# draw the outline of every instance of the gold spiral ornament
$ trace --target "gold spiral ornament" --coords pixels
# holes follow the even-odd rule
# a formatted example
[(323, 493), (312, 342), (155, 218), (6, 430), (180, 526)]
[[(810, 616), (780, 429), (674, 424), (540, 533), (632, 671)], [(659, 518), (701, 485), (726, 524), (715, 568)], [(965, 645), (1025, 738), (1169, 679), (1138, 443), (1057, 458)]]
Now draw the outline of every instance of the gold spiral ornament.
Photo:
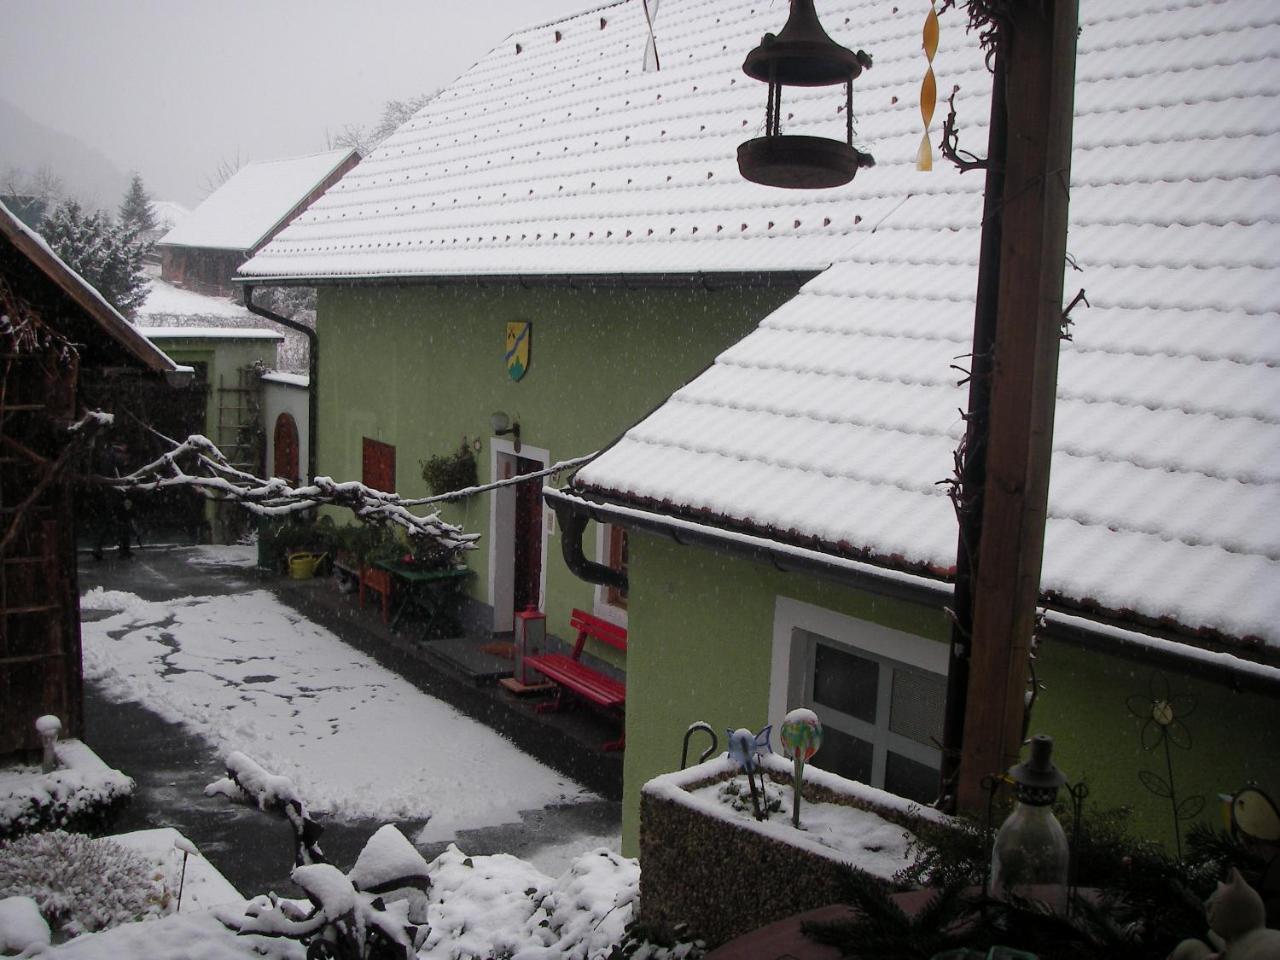
[(930, 0), (930, 10), (926, 18), (923, 31), (923, 47), (928, 64), (921, 86), (920, 97), (920, 108), (924, 127), (924, 131), (917, 155), (917, 169), (923, 171), (932, 171), (932, 152), (930, 136), (930, 130), (937, 99), (937, 86), (932, 64), (937, 50), (939, 38), (939, 23), (934, 0)]

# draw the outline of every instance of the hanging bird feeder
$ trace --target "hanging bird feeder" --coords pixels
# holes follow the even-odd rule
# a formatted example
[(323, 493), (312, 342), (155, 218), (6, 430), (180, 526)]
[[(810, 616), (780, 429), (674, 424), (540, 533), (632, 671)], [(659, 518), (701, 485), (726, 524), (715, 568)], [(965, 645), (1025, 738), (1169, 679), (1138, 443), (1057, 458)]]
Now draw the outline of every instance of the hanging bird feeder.
[[(748, 76), (768, 84), (765, 135), (742, 143), (738, 149), (739, 170), (745, 179), (764, 185), (795, 189), (818, 189), (844, 185), (852, 180), (859, 167), (872, 167), (875, 159), (853, 147), (852, 81), (871, 65), (871, 57), (863, 51), (854, 52), (832, 40), (820, 24), (812, 0), (791, 0), (790, 16), (779, 34), (765, 33), (759, 46), (748, 54), (742, 67)], [(822, 137), (781, 133), (781, 87), (786, 86), (813, 87), (841, 84), (845, 86), (846, 141)]]

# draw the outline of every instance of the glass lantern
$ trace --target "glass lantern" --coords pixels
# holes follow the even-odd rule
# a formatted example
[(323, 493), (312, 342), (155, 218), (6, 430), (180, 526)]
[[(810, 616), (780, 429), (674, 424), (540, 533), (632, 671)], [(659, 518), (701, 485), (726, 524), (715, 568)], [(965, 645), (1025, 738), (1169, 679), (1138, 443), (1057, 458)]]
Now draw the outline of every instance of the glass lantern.
[(1058, 790), (1066, 783), (1066, 777), (1052, 764), (1053, 739), (1039, 734), (1032, 739), (1029, 759), (1010, 769), (1009, 775), (1015, 785), (1016, 803), (1013, 811), (998, 830), (992, 853), (990, 895), (999, 899), (1011, 895), (1044, 903), (1057, 913), (1066, 914), (1068, 894), (1069, 846), (1064, 830), (1052, 811)]

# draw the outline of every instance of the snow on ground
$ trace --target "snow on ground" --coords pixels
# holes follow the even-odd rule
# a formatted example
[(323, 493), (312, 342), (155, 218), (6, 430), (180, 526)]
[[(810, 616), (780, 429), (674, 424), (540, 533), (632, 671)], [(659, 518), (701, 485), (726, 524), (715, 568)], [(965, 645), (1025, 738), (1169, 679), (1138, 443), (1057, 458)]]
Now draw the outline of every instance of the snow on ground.
[(527, 862), (505, 854), (469, 857), (453, 845), (430, 864), (432, 883), (427, 917), (431, 932), (418, 954), (420, 960), (454, 960), (459, 957), (515, 956), (516, 960), (583, 960), (607, 956), (631, 920), (638, 892), (639, 864), (604, 849), (579, 856), (554, 880)]
[(188, 563), (201, 566), (230, 566), (249, 567), (256, 566), (258, 557), (256, 542), (249, 544), (213, 545), (195, 546), (190, 552), (187, 558)]
[[(469, 857), (453, 844), (428, 866), (431, 882), (426, 905), (426, 935), (417, 953), (418, 960), (471, 960), (499, 956), (522, 960), (604, 960), (624, 935), (625, 928), (634, 918), (640, 870), (637, 861), (600, 849), (579, 856), (554, 878), (524, 861), (505, 854)], [(208, 912), (185, 912), (158, 920), (128, 924), (105, 932), (83, 936), (39, 955), (62, 960), (114, 957), (136, 957), (151, 960), (257, 960), (264, 956), (281, 960), (301, 960), (305, 950), (292, 940), (236, 935), (219, 917), (234, 925), (244, 915), (240, 906), (224, 906)], [(672, 960), (684, 952), (655, 949), (650, 956)]]
[(121, 592), (89, 591), (81, 605), (121, 611), (83, 626), (84, 673), (114, 699), (138, 701), (169, 720), (180, 722), (206, 739), (222, 755), (241, 750), (275, 773), (292, 778), (313, 811), (386, 820), (430, 818), (433, 837), (448, 838), (458, 829), (491, 826), (518, 820), (518, 811), (596, 797), (523, 753), (497, 734), (421, 691), (262, 591), (222, 597), (189, 597), (153, 604)]
[(619, 834), (609, 835), (581, 835), (561, 843), (549, 844), (530, 851), (526, 855), (528, 862), (539, 871), (549, 876), (560, 876), (579, 857), (586, 851), (606, 850), (620, 855), (621, 845), (621, 838)]
[(104, 932), (79, 937), (37, 955), (58, 960), (107, 960), (111, 958), (135, 958), (139, 960), (290, 960), (305, 960), (305, 947), (295, 941), (257, 936), (241, 936), (226, 927), (209, 911), (188, 913), (184, 911), (158, 920), (126, 924)]
[(25, 896), (13, 896), (0, 899), (0, 952), (5, 954), (22, 952), (38, 945), (48, 945), (51, 940), (51, 932), (47, 923), (40, 914), (38, 906), (34, 900)]
[(244, 903), (244, 899), (230, 882), (206, 859), (197, 853), (186, 857), (185, 876), (183, 869), (184, 850), (179, 847), (180, 843), (191, 849), (195, 847), (178, 831), (170, 826), (111, 835), (112, 841), (145, 857), (156, 865), (163, 873), (166, 885), (176, 898), (181, 887), (182, 912), (198, 912), (216, 906)]

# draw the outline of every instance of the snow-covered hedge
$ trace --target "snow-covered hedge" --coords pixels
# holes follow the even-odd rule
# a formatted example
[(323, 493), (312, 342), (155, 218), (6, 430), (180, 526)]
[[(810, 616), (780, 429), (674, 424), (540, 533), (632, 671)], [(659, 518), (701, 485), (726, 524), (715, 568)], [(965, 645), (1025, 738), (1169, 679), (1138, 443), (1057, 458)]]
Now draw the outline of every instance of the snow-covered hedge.
[(0, 898), (23, 896), (33, 899), (49, 926), (72, 937), (141, 919), (161, 916), (168, 911), (173, 895), (166, 883), (164, 871), (144, 857), (107, 839), (94, 839), (57, 830), (0, 843)]
[(0, 841), (36, 831), (58, 828), (94, 833), (102, 832), (123, 804), (132, 796), (135, 781), (118, 771), (106, 766), (92, 751), (78, 741), (70, 740), (59, 743), (55, 749), (62, 768), (43, 775), (37, 770), (0, 775)]

